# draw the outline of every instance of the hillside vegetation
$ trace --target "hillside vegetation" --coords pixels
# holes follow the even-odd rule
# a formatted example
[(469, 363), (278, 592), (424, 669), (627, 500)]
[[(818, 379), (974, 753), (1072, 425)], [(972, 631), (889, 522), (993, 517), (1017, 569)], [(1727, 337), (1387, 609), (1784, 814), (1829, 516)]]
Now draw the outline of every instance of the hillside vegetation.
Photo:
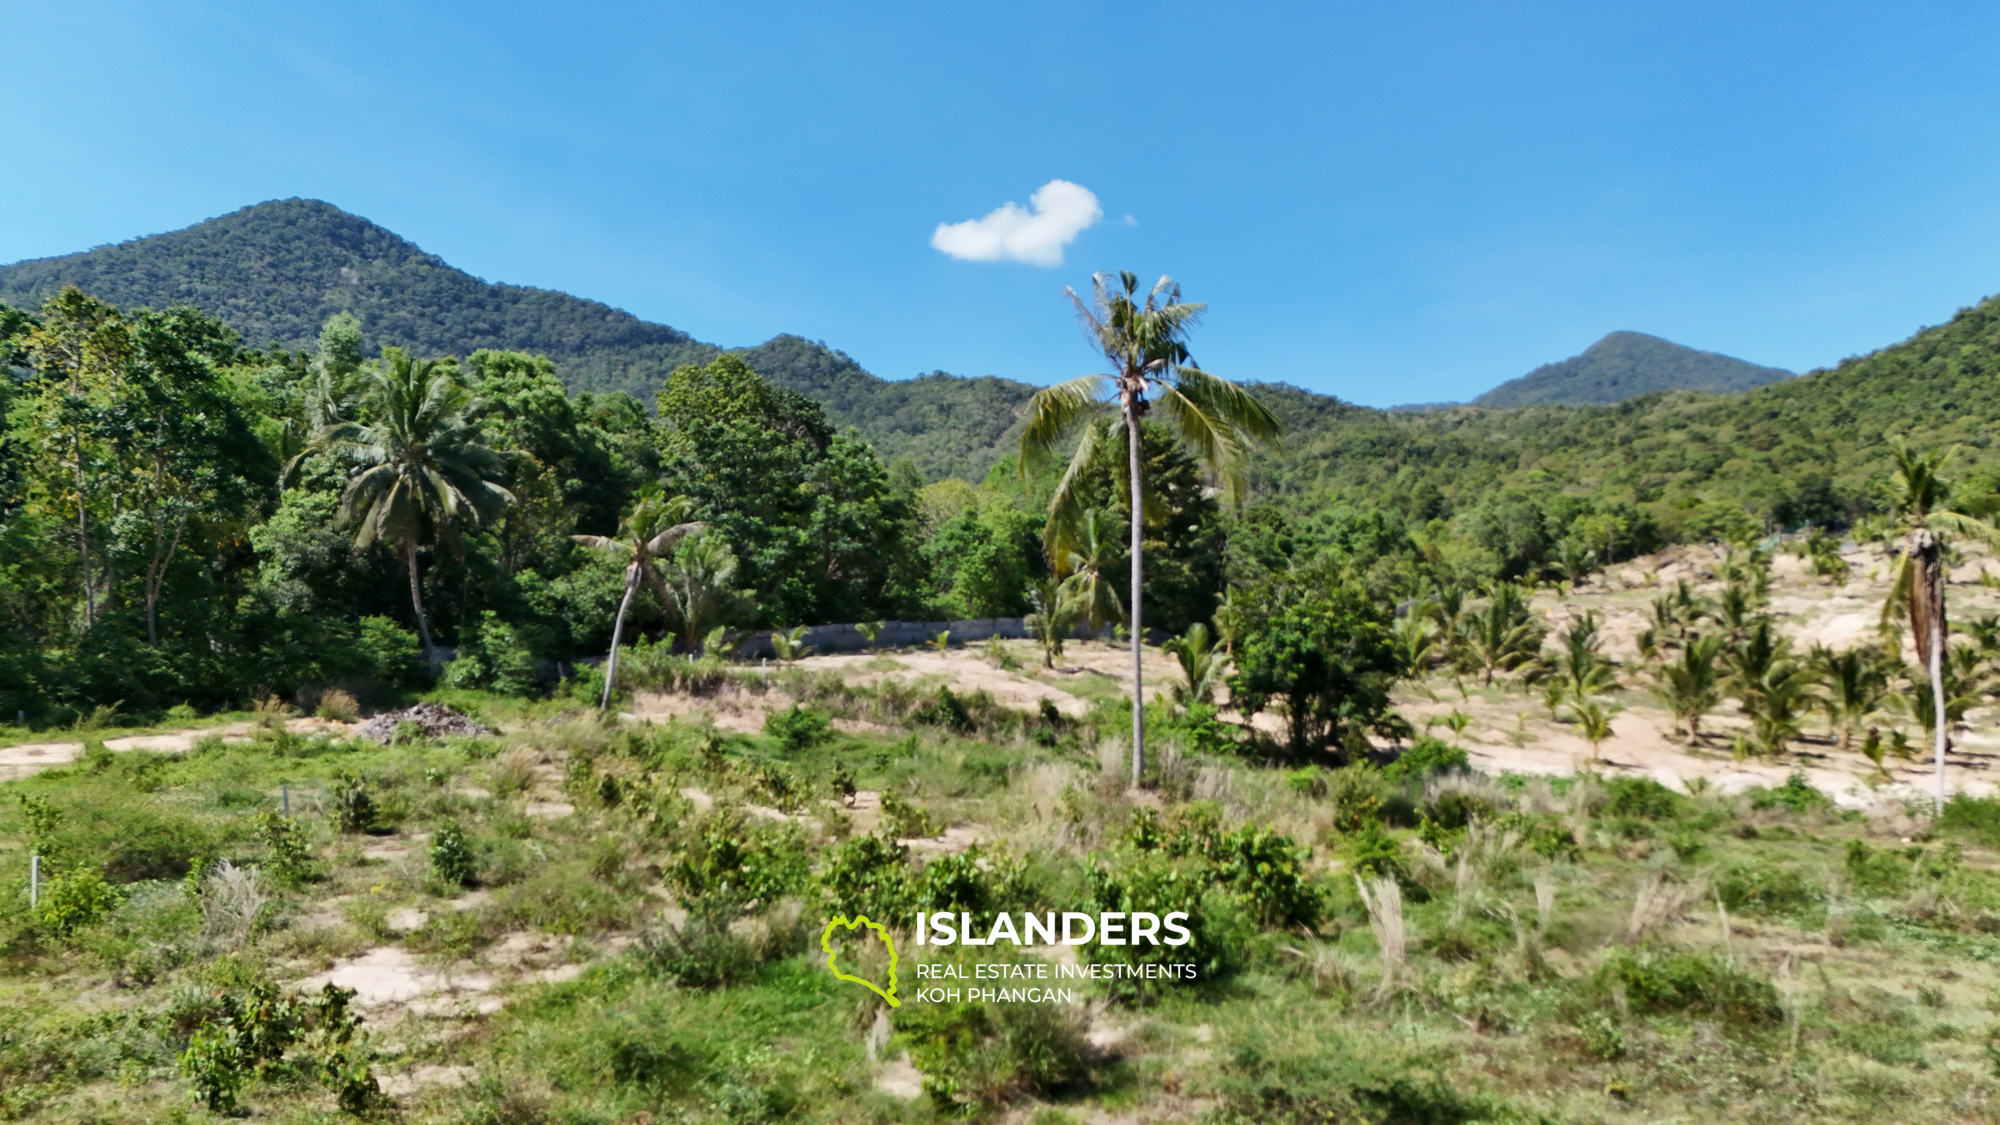
[(1712, 393), (1739, 392), (1792, 377), (1789, 371), (1757, 365), (1717, 353), (1701, 351), (1642, 333), (1621, 331), (1610, 333), (1577, 356), (1540, 367), (1477, 397), (1472, 404), (1493, 409), (1545, 405), (1580, 405), (1613, 403), (1655, 392), (1679, 390)]
[[(317, 200), (291, 199), (262, 203), (179, 230), (73, 254), (0, 266), (0, 302), (31, 310), (70, 284), (123, 308), (193, 306), (221, 319), (251, 344), (294, 350), (311, 347), (328, 316), (348, 311), (361, 322), (365, 354), (393, 345), (423, 356), (466, 355), (484, 348), (549, 356), (572, 391), (629, 393), (648, 405), (670, 371), (684, 363), (706, 363), (725, 349), (598, 302), (551, 290), (487, 282), (459, 270), (376, 224)], [(907, 456), (928, 476), (983, 476), (1033, 388), (997, 378), (962, 380), (941, 373), (904, 383), (880, 379), (825, 345), (783, 335), (740, 353), (773, 384), (821, 399), (835, 428), (856, 427), (889, 459)]]

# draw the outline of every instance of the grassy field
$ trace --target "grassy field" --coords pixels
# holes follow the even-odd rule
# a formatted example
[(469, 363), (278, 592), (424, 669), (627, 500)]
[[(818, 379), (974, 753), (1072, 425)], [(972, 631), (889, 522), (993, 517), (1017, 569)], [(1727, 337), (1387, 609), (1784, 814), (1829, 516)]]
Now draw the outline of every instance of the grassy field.
[[(2000, 1062), (2000, 803), (1961, 798), (1935, 820), (1923, 805), (1843, 809), (1797, 781), (1731, 792), (1608, 773), (1556, 778), (1452, 770), (1449, 761), (1295, 770), (1195, 752), (1163, 713), (1150, 785), (1127, 788), (1121, 695), (1108, 676), (1068, 674), (1051, 706), (1003, 704), (994, 690), (950, 693), (915, 651), (802, 670), (690, 667), (627, 705), (640, 719), (601, 719), (579, 702), (450, 697), (500, 734), (379, 746), (274, 711), (217, 718), (175, 751), (86, 748), (71, 763), (0, 785), (0, 1117), (57, 1121), (391, 1118), (449, 1122), (858, 1121), (1960, 1121), (1993, 1119)], [(827, 972), (817, 942), (826, 916), (863, 910), (905, 919), (917, 908), (979, 911), (1189, 909), (1197, 941), (1171, 958), (1201, 966), (1198, 983), (1078, 986), (1075, 1005), (905, 1004), (897, 1010)], [(1109, 958), (1116, 949), (1072, 947), (986, 953), (987, 960)], [(967, 957), (902, 938), (904, 997), (917, 960)], [(47, 856), (39, 910), (28, 910), (28, 853)]]

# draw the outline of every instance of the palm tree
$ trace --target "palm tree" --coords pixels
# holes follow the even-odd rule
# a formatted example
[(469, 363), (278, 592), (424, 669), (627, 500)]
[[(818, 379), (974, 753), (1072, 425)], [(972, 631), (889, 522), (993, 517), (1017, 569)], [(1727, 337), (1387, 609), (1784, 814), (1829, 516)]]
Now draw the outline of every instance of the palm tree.
[(607, 660), (604, 693), (599, 707), (608, 709), (615, 685), (623, 625), (631, 602), (642, 583), (653, 589), (664, 606), (670, 602), (666, 586), (654, 563), (667, 554), (686, 536), (707, 529), (707, 523), (685, 520), (690, 503), (684, 496), (663, 500), (655, 490), (642, 493), (637, 502), (621, 523), (620, 536), (576, 535), (571, 538), (587, 547), (626, 558), (625, 588), (616, 613), (610, 652)]
[(1439, 648), (1433, 623), (1413, 608), (1408, 614), (1396, 620), (1392, 633), (1392, 642), (1399, 675), (1406, 679), (1421, 680), (1429, 671)]
[(435, 646), (421, 598), (416, 556), (421, 547), (440, 540), (457, 547), (461, 531), (490, 520), (515, 498), (493, 480), (502, 467), (501, 458), (483, 442), (478, 427), (467, 419), (473, 400), (454, 363), (412, 359), (400, 349), (384, 347), (382, 361), (366, 372), (359, 399), (365, 421), (344, 421), (322, 432), (318, 444), (344, 452), (361, 467), (347, 482), (337, 515), (338, 526), (354, 526), (357, 549), (384, 540), (396, 551), (407, 572), (415, 615), (428, 664), (436, 666)]
[(1679, 728), (1684, 728), (1691, 743), (1698, 739), (1700, 718), (1719, 704), (1721, 697), (1717, 660), (1721, 650), (1722, 638), (1696, 635), (1689, 639), (1681, 649), (1679, 661), (1662, 665), (1658, 682), (1650, 689), (1669, 711)]
[(1623, 709), (1616, 706), (1606, 707), (1593, 700), (1573, 706), (1572, 713), (1578, 725), (1579, 732), (1592, 744), (1593, 760), (1601, 759), (1601, 743), (1613, 735), (1613, 720)]
[(1032, 611), (1024, 620), (1025, 627), (1042, 645), (1044, 652), (1044, 667), (1053, 669), (1057, 658), (1063, 655), (1064, 642), (1070, 637), (1080, 616), (1080, 609), (1075, 598), (1068, 593), (1058, 579), (1052, 577), (1030, 583), (1028, 596)]
[(1485, 685), (1490, 687), (1497, 672), (1510, 671), (1533, 659), (1539, 651), (1542, 635), (1517, 586), (1501, 582), (1494, 589), (1484, 609), (1467, 614), (1461, 626), (1461, 638), (1469, 655), (1483, 674)]
[(684, 539), (673, 550), (668, 560), (666, 583), (667, 599), (679, 621), (689, 652), (703, 651), (710, 655), (718, 655), (723, 641), (715, 635), (724, 628), (718, 624), (705, 634), (702, 627), (713, 616), (721, 616), (734, 600), (734, 582), (739, 563), (732, 549), (717, 536), (703, 534)]
[(1826, 692), (1820, 701), (1830, 723), (1838, 730), (1838, 745), (1842, 753), (1850, 749), (1856, 729), (1870, 715), (1878, 711), (1887, 693), (1887, 676), (1872, 653), (1857, 648), (1837, 653), (1823, 646), (1816, 646), (1809, 655), (1809, 663)]
[(1244, 458), (1250, 443), (1276, 439), (1280, 426), (1271, 412), (1241, 388), (1195, 366), (1185, 339), (1206, 305), (1182, 302), (1178, 285), (1164, 275), (1141, 302), (1136, 274), (1123, 270), (1115, 280), (1102, 272), (1094, 276), (1094, 300), (1087, 302), (1066, 287), (1089, 339), (1111, 364), (1112, 373), (1087, 376), (1038, 391), (1029, 404), (1029, 421), (1021, 440), (1021, 471), (1025, 475), (1050, 462), (1069, 434), (1108, 409), (1116, 408), (1116, 422), (1106, 430), (1087, 425), (1051, 502), (1052, 517), (1078, 506), (1075, 484), (1102, 437), (1122, 426), (1126, 440), (1129, 470), (1130, 595), (1129, 610), (1132, 651), (1133, 778), (1136, 785), (1143, 774), (1142, 601), (1142, 540), (1145, 498), (1140, 423), (1147, 414), (1156, 412), (1233, 499), (1240, 499), (1247, 486)]
[(1614, 689), (1619, 685), (1612, 665), (1600, 655), (1602, 618), (1594, 612), (1586, 612), (1567, 626), (1561, 635), (1563, 646), (1554, 663), (1553, 677), (1562, 683), (1568, 696), (1581, 701)]
[(1222, 651), (1215, 649), (1207, 625), (1197, 622), (1190, 626), (1183, 636), (1167, 642), (1164, 649), (1177, 658), (1187, 686), (1175, 685), (1171, 688), (1173, 704), (1182, 711), (1194, 704), (1212, 704), (1216, 690), (1222, 681), (1224, 662)]
[(1102, 630), (1111, 623), (1124, 621), (1126, 616), (1115, 587), (1105, 572), (1105, 566), (1115, 554), (1120, 527), (1115, 515), (1109, 509), (1085, 509), (1078, 513), (1072, 527), (1050, 533), (1057, 553), (1055, 571), (1064, 576), (1063, 590), (1093, 629)]
[(1892, 517), (1906, 526), (1906, 545), (1893, 567), (1890, 595), (1881, 614), (1885, 631), (1892, 616), (1906, 614), (1917, 654), (1932, 687), (1932, 721), (1926, 724), (1934, 738), (1936, 800), (1942, 805), (1945, 799), (1945, 758), (1948, 746), (1948, 721), (1936, 721), (1947, 709), (1943, 663), (1948, 630), (1940, 531), (1955, 531), (1989, 543), (2000, 542), (2000, 531), (1975, 517), (1947, 509), (1949, 482), (1939, 474), (1948, 452), (1916, 452), (1900, 436), (1889, 439), (1896, 473), (1890, 480), (1887, 497)]
[(1820, 701), (1813, 691), (1813, 676), (1792, 654), (1788, 641), (1777, 632), (1770, 618), (1758, 618), (1744, 640), (1726, 656), (1730, 668), (1729, 685), (1744, 712), (1751, 717), (1757, 742), (1768, 754), (1782, 755), (1788, 742), (1801, 734), (1801, 716)]

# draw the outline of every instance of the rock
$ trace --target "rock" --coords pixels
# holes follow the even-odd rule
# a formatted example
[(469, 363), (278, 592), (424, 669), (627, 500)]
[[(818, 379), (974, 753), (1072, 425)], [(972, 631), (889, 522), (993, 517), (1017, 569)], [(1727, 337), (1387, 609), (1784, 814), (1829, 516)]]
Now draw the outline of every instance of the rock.
[(445, 705), (426, 702), (407, 708), (380, 713), (355, 728), (354, 735), (384, 745), (390, 744), (400, 723), (411, 722), (421, 727), (425, 736), (431, 738), (455, 736), (480, 736), (494, 734), (492, 730)]

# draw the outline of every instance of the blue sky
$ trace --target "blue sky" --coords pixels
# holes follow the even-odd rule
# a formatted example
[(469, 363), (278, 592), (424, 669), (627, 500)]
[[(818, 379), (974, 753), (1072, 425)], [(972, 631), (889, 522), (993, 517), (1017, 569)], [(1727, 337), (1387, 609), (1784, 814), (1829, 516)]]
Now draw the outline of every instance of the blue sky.
[[(1895, 341), (2000, 287), (2000, 5), (1796, 3), (938, 4), (150, 4), (74, 0), (8, 12), (6, 97), (0, 116), (0, 261), (49, 255), (180, 227), (265, 198), (315, 196), (377, 221), (480, 277), (589, 295), (728, 346), (789, 332), (827, 341), (887, 378), (943, 370), (1047, 382), (1096, 369), (1060, 294), (1101, 268), (1172, 274), (1211, 311), (1195, 339), (1197, 360), (1230, 378), (1282, 380), (1370, 405), (1462, 399), (1625, 328), (1800, 371)], [(1057, 180), (1086, 189), (1104, 218), (1060, 241), (1088, 212), (1071, 193), (1014, 253), (1062, 264), (955, 259), (931, 245), (938, 226), (976, 220)], [(1006, 242), (971, 230), (950, 245), (990, 254)]]

